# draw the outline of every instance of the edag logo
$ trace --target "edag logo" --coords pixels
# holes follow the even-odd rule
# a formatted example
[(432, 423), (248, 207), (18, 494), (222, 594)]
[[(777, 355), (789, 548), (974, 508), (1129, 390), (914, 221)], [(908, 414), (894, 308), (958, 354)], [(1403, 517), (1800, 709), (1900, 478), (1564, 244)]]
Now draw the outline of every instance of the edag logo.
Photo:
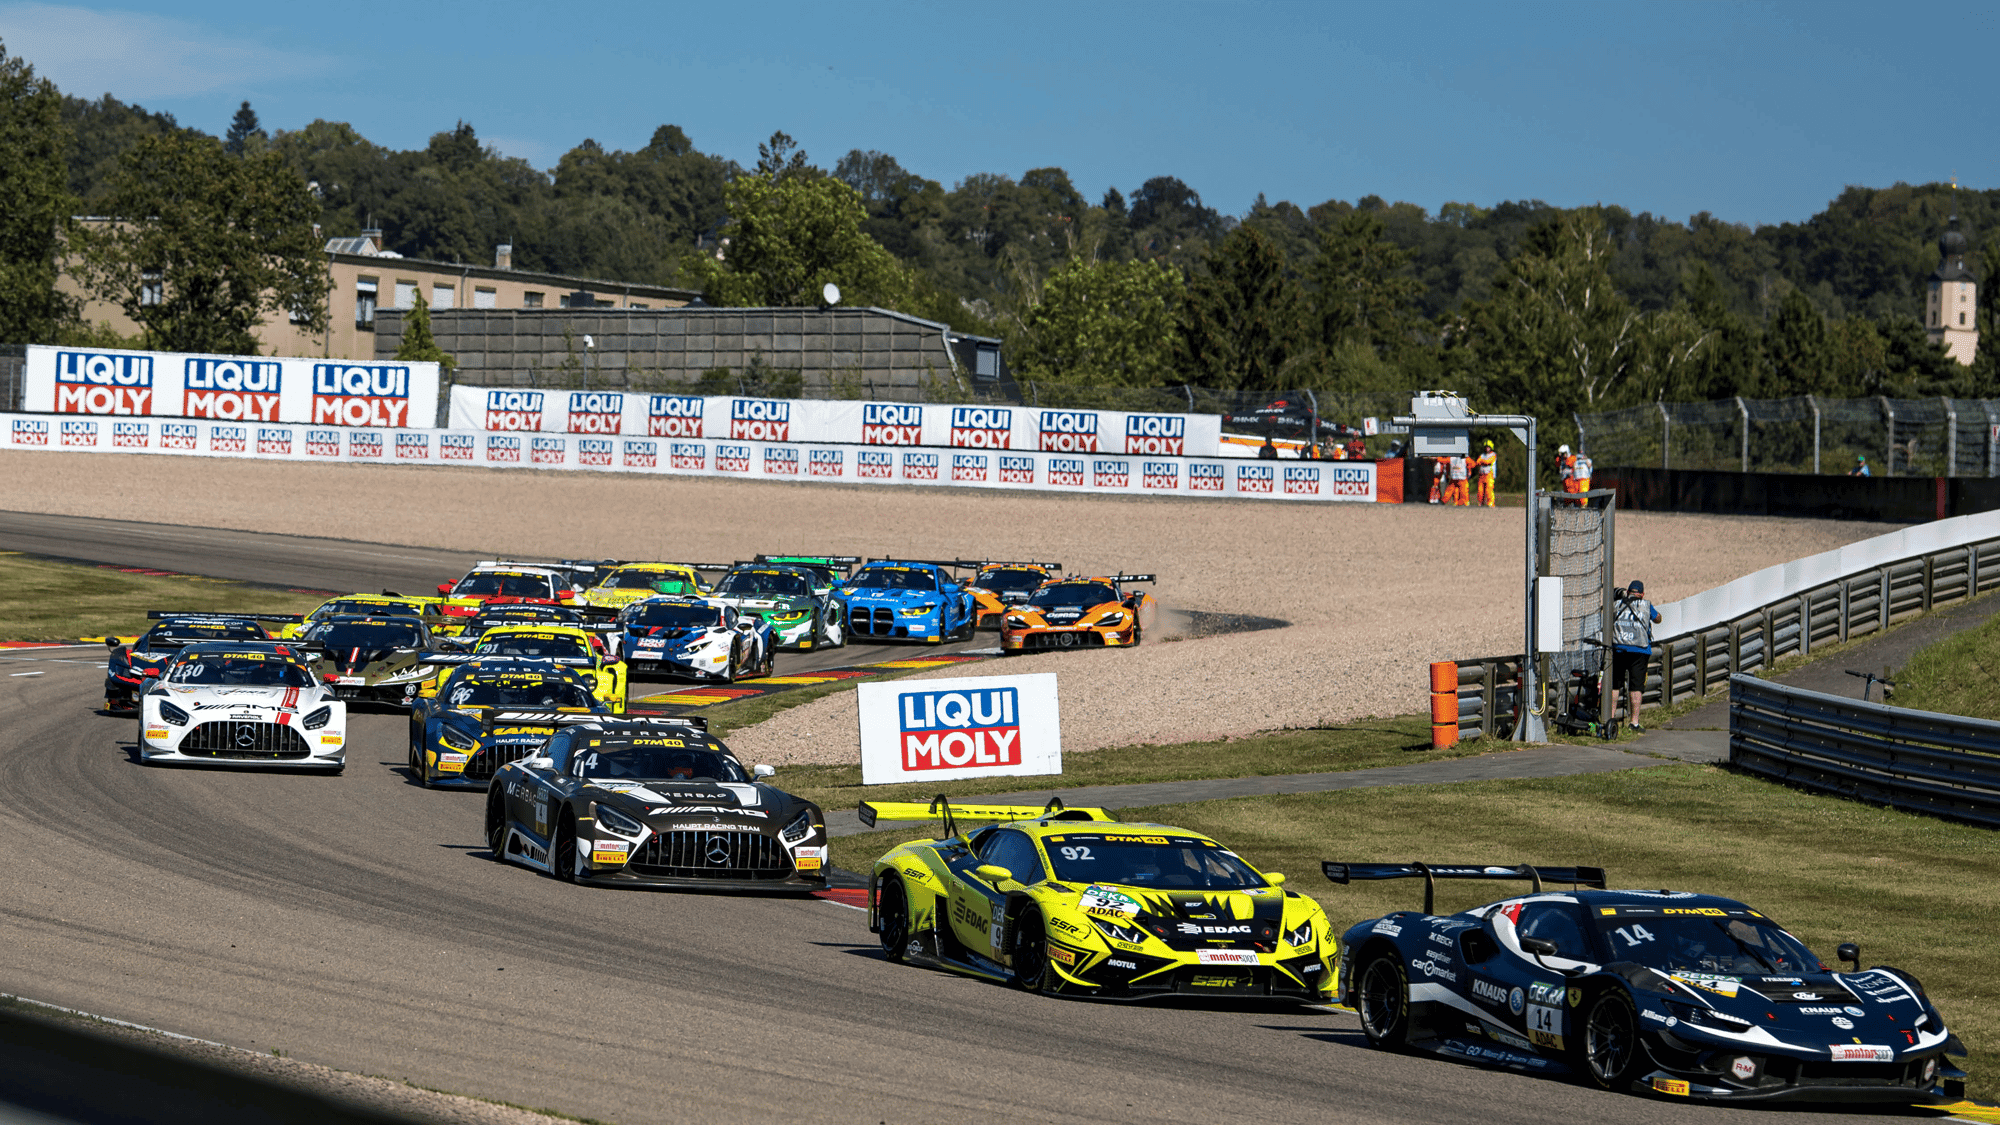
[(1193, 491), (1204, 491), (1221, 492), (1225, 490), (1225, 473), (1224, 466), (1212, 463), (1194, 463), (1188, 465), (1188, 490)]
[(658, 461), (658, 442), (627, 439), (623, 442), (622, 457), (624, 468), (656, 468)]
[(383, 441), (381, 432), (355, 430), (348, 432), (348, 457), (353, 458), (363, 458), (380, 459), (383, 455)]
[(287, 427), (259, 427), (256, 436), (256, 451), (261, 455), (290, 456), (292, 451), (292, 430)]
[(671, 468), (682, 470), (704, 470), (706, 462), (706, 447), (703, 443), (680, 442), (672, 442), (669, 447)]
[(112, 422), (112, 443), (115, 448), (145, 448), (149, 446), (150, 424), (145, 422)]
[(312, 422), (319, 425), (398, 427), (409, 425), (409, 367), (401, 365), (316, 364), (314, 368)]
[(942, 692), (911, 692), (900, 696), (899, 717), (904, 764), (907, 770), (951, 769), (972, 765), (1013, 765), (1022, 762), (1018, 716), (1018, 695), (1014, 687), (985, 690)]
[(485, 441), (486, 459), (489, 463), (518, 463), (521, 459), (521, 439), (517, 436), (509, 434), (488, 434)]
[(717, 471), (746, 473), (750, 471), (751, 455), (750, 447), (745, 445), (719, 444), (716, 448), (715, 462)]
[(328, 457), (339, 457), (341, 450), (341, 435), (338, 430), (318, 429), (310, 429), (306, 431), (304, 447), (307, 456)]
[(1097, 488), (1129, 488), (1129, 462), (1122, 460), (1101, 460), (1093, 460), (1093, 486)]
[(1366, 467), (1351, 466), (1325, 466), (1330, 478), (1329, 495), (1371, 497), (1373, 493), (1373, 483), (1371, 471)]
[(782, 446), (771, 446), (764, 449), (764, 470), (765, 474), (799, 475), (799, 452), (796, 447)]
[(164, 449), (194, 450), (197, 446), (198, 427), (192, 423), (161, 422), (160, 427), (160, 446)]
[(276, 362), (190, 359), (185, 362), (185, 385), (183, 414), (189, 417), (271, 422), (278, 419), (282, 373), (282, 365)]
[(616, 392), (573, 392), (569, 395), (567, 432), (583, 434), (620, 434), (622, 430), (624, 394)]
[(1288, 495), (1319, 495), (1321, 483), (1321, 471), (1319, 466), (1285, 466), (1283, 470), (1283, 492)]
[(49, 437), (49, 425), (45, 419), (29, 419), (15, 418), (12, 424), (12, 442), (17, 445), (34, 445), (47, 446)]
[(1132, 414), (1126, 417), (1126, 453), (1138, 454), (1180, 456), (1184, 454), (1186, 418), (1180, 416)]
[(395, 434), (395, 456), (399, 459), (430, 459), (430, 443), (428, 434), (400, 432)]
[(1093, 411), (1040, 411), (1040, 449), (1044, 451), (1069, 452), (1099, 452), (1098, 417)]
[(1083, 486), (1085, 477), (1085, 462), (1079, 458), (1049, 458), (1048, 463), (1048, 477), (1050, 485), (1071, 486)]
[(1004, 449), (1011, 447), (1012, 425), (1012, 410), (1008, 408), (990, 407), (954, 407), (952, 411), (950, 445), (961, 447)]
[(209, 428), (209, 447), (212, 452), (242, 453), (247, 451), (247, 435), (245, 427), (232, 425), (214, 425)]
[(545, 392), (533, 391), (488, 391), (486, 398), (486, 415), (484, 429), (491, 431), (535, 431), (540, 429)]
[(74, 420), (61, 420), (60, 425), (60, 442), (62, 446), (77, 447), (95, 447), (98, 442), (98, 424), (95, 420), (78, 419)]
[(1179, 486), (1179, 464), (1169, 461), (1144, 461), (1142, 465), (1142, 487), (1149, 489), (1177, 490)]
[(731, 404), (731, 422), (730, 437), (734, 440), (781, 442), (789, 441), (789, 402), (781, 400), (732, 399)]
[(921, 442), (922, 407), (918, 405), (870, 402), (863, 405), (862, 443), (866, 444), (889, 445), (915, 445)]
[(704, 399), (697, 396), (665, 395), (651, 395), (648, 404), (648, 435), (655, 437), (681, 437), (698, 438), (703, 436), (703, 419)]
[(1274, 467), (1267, 465), (1237, 465), (1237, 491), (1252, 493), (1271, 493), (1275, 491), (1275, 478)]
[(939, 478), (940, 455), (933, 452), (906, 451), (903, 455), (903, 475), (905, 480), (918, 480), (935, 481)]
[(578, 462), (583, 465), (608, 466), (613, 465), (613, 443), (610, 439), (582, 437), (577, 441)]
[(152, 357), (87, 352), (59, 351), (56, 356), (56, 413), (141, 415), (150, 413), (153, 388)]
[(808, 451), (808, 474), (813, 476), (830, 477), (839, 477), (843, 475), (844, 459), (844, 452), (836, 449), (813, 449)]
[(988, 468), (989, 456), (984, 454), (953, 453), (952, 458), (952, 481), (985, 483), (988, 478)]
[(858, 450), (856, 454), (857, 476), (864, 478), (888, 479), (894, 477), (894, 455), (887, 452), (864, 450)]
[(474, 435), (459, 433), (445, 433), (438, 435), (440, 460), (449, 460), (470, 461), (474, 460)]
[(998, 459), (998, 473), (1000, 482), (1033, 484), (1035, 480), (1035, 463), (1033, 457), (1002, 455)]
[(540, 464), (562, 464), (566, 458), (567, 439), (560, 437), (545, 437), (537, 436), (530, 439), (530, 455), (531, 463)]

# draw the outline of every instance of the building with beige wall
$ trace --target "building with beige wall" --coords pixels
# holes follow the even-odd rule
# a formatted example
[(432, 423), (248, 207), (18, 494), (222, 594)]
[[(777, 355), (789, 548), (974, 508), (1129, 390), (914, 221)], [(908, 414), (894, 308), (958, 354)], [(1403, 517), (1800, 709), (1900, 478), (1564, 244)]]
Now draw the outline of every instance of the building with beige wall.
[(1939, 238), (1940, 264), (1928, 280), (1924, 318), (1927, 335), (1931, 343), (1943, 346), (1955, 361), (1963, 365), (1971, 365), (1976, 357), (1978, 343), (1976, 277), (1966, 264), (1969, 240), (1957, 229), (1958, 219), (1954, 208), (1947, 231)]

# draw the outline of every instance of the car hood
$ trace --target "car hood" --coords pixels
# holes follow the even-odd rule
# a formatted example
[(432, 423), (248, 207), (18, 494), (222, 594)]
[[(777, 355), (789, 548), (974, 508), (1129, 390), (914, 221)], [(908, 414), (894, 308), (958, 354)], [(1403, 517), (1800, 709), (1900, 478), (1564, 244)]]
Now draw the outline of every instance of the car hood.
[(845, 591), (850, 604), (883, 604), (901, 606), (910, 606), (928, 603), (942, 603), (947, 595), (944, 591), (929, 591), (883, 588), (858, 588)]
[(1274, 941), (1284, 912), (1284, 894), (1280, 888), (1255, 888), (1243, 890), (1165, 890), (1123, 884), (1054, 882), (1047, 886), (1073, 901), (1079, 911), (1115, 926), (1142, 928), (1177, 948), (1216, 944), (1229, 945)]
[(1667, 1029), (1680, 1036), (1699, 1035), (1762, 1046), (1783, 1045), (1851, 1061), (1891, 1061), (1903, 1054), (1934, 1049), (1948, 1036), (1940, 1018), (1902, 976), (1878, 968), (1858, 973), (1811, 973), (1787, 976), (1722, 974), (1642, 969), (1625, 974), (1643, 985), (1640, 1021), (1651, 1029)]
[(693, 819), (734, 823), (776, 831), (786, 826), (805, 802), (771, 786), (754, 783), (724, 783), (682, 780), (627, 781), (593, 780), (583, 791), (599, 802), (611, 804), (659, 828)]
[(813, 608), (816, 604), (814, 599), (801, 596), (739, 596), (711, 595), (705, 600), (759, 613), (776, 611), (795, 612)]
[(182, 705), (191, 705), (196, 709), (292, 709), (320, 702), (327, 697), (326, 689), (319, 686), (308, 688), (271, 686), (221, 686), (217, 687), (165, 685), (166, 696)]
[(728, 630), (714, 626), (678, 627), (657, 626), (627, 629), (628, 648), (641, 647), (638, 642), (658, 640), (671, 645), (686, 644), (704, 639), (711, 635), (727, 634)]
[(1065, 625), (1077, 623), (1087, 618), (1096, 616), (1102, 611), (1118, 607), (1108, 604), (1099, 606), (1069, 605), (1034, 606), (1020, 605), (1013, 612), (1039, 618), (1051, 625)]

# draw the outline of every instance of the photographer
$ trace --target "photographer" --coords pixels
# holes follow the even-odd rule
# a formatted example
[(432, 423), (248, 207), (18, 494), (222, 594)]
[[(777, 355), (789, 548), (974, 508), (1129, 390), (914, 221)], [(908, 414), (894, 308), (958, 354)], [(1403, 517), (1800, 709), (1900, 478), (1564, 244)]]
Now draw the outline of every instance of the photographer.
[(1629, 702), (1628, 725), (1634, 732), (1644, 732), (1639, 720), (1647, 667), (1653, 642), (1652, 626), (1661, 620), (1659, 612), (1644, 596), (1644, 582), (1634, 579), (1626, 590), (1617, 591), (1612, 634), (1613, 646), (1613, 673), (1610, 690), (1614, 704), (1622, 684)]

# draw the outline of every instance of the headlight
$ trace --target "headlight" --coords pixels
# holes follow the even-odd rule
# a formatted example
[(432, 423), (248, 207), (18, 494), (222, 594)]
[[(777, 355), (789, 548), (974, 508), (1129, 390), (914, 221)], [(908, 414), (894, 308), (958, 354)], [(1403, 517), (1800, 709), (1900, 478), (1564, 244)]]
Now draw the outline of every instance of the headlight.
[(317, 730), (323, 728), (330, 721), (331, 713), (330, 705), (323, 705), (306, 716), (301, 725), (305, 730)]
[(1314, 935), (1312, 923), (1308, 920), (1295, 930), (1287, 931), (1283, 937), (1286, 944), (1295, 947), (1304, 947), (1312, 944)]
[(1121, 625), (1128, 619), (1123, 612), (1113, 612), (1100, 619), (1098, 625), (1105, 627), (1112, 627)]
[(796, 622), (808, 616), (808, 610), (786, 613), (772, 613), (767, 616), (767, 620), (774, 622)]
[(162, 701), (160, 705), (160, 716), (164, 722), (177, 726), (186, 726), (190, 718), (187, 712), (168, 702)]
[(1018, 614), (1009, 614), (1003, 619), (1003, 623), (1010, 626), (1019, 627), (1027, 627), (1029, 623), (1026, 617)]
[(464, 752), (471, 752), (477, 749), (478, 743), (475, 738), (454, 727), (447, 725), (440, 728), (440, 740), (446, 745), (456, 750)]
[(597, 822), (599, 826), (624, 835), (637, 836), (645, 832), (645, 826), (635, 819), (610, 806), (598, 805), (596, 811)]
[(814, 827), (810, 808), (800, 813), (781, 833), (781, 837), (786, 843), (796, 844), (805, 839), (810, 835)]
[(912, 617), (928, 615), (936, 610), (937, 606), (933, 604), (927, 604), (919, 607), (901, 609), (900, 612), (903, 616)]

